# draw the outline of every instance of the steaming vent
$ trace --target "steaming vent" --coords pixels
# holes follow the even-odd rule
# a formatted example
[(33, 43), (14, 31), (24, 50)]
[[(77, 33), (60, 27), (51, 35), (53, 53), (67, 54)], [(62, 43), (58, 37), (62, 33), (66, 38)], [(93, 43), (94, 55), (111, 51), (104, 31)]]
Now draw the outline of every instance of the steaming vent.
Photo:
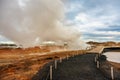
[[(70, 48), (76, 48), (78, 49), (84, 46), (85, 48), (85, 46), (84, 42), (80, 40), (80, 32), (72, 28), (70, 28), (64, 25), (63, 23), (65, 16), (64, 7), (65, 7), (63, 2), (61, 1), (63, 0), (11, 0), (1, 0), (0, 3), (0, 35), (4, 36), (17, 44), (21, 44), (25, 47), (37, 46), (41, 44), (46, 41), (52, 41), (58, 43), (56, 44), (61, 44), (61, 42), (64, 46), (68, 46)], [(67, 42), (67, 44), (63, 44), (66, 42)], [(54, 1), (54, 5), (53, 3)]]

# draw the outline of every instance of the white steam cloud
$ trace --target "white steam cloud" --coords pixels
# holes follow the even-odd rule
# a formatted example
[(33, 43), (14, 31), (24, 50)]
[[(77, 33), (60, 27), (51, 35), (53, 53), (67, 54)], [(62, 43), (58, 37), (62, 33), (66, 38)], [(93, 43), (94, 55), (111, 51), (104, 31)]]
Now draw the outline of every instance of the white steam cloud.
[(25, 47), (33, 46), (38, 45), (41, 43), (39, 42), (48, 41), (62, 42), (66, 42), (70, 43), (71, 46), (81, 46), (80, 42), (79, 41), (80, 36), (79, 32), (78, 32), (73, 29), (63, 26), (64, 25), (60, 22), (64, 19), (64, 5), (62, 1), (60, 0), (0, 0), (0, 34), (17, 43), (21, 44)]

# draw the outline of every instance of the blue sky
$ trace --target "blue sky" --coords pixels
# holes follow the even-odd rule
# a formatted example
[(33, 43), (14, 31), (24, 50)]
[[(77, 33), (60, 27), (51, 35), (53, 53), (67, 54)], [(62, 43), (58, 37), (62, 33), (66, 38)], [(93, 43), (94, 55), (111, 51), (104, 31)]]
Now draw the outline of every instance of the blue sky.
[(65, 11), (66, 11), (66, 23), (65, 23), (67, 26), (74, 27), (80, 31), (82, 35), (82, 39), (86, 41), (92, 40), (95, 41), (120, 41), (120, 0), (68, 0)]

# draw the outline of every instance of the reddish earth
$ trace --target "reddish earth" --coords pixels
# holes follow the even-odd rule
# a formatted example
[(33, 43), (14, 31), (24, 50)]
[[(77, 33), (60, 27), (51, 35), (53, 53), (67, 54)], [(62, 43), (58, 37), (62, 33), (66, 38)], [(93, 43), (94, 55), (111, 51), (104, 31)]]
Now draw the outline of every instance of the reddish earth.
[[(43, 65), (51, 61), (51, 60), (58, 59), (61, 57), (62, 57), (62, 58), (67, 56), (68, 55), (70, 56), (77, 53), (81, 54), (85, 52), (83, 51), (78, 50), (76, 51), (67, 51), (63, 50), (65, 48), (54, 46), (56, 47), (52, 46), (53, 47), (47, 46), (48, 47), (43, 46), (45, 47), (36, 47), (32, 48), (20, 49), (1, 49), (0, 52), (0, 80), (31, 80), (31, 79), (37, 72), (37, 71), (43, 67)], [(62, 51), (52, 52), (50, 52), (54, 49), (55, 50), (61, 49)]]

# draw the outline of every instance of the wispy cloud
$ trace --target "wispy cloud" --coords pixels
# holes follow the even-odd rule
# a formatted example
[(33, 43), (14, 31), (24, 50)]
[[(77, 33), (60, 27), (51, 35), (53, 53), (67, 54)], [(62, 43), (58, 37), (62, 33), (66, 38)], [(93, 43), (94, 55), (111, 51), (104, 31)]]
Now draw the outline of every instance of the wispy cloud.
[(83, 35), (82, 39), (83, 38), (84, 40), (88, 39), (86, 40), (97, 40), (106, 41), (110, 40), (119, 41), (120, 39), (119, 37), (120, 33), (120, 13), (119, 15), (120, 11), (120, 1), (118, 0), (88, 0), (70, 0), (70, 2), (68, 2), (67, 7), (68, 11), (67, 9), (66, 16), (67, 16), (65, 20), (66, 20), (66, 25), (69, 26), (77, 28)]

